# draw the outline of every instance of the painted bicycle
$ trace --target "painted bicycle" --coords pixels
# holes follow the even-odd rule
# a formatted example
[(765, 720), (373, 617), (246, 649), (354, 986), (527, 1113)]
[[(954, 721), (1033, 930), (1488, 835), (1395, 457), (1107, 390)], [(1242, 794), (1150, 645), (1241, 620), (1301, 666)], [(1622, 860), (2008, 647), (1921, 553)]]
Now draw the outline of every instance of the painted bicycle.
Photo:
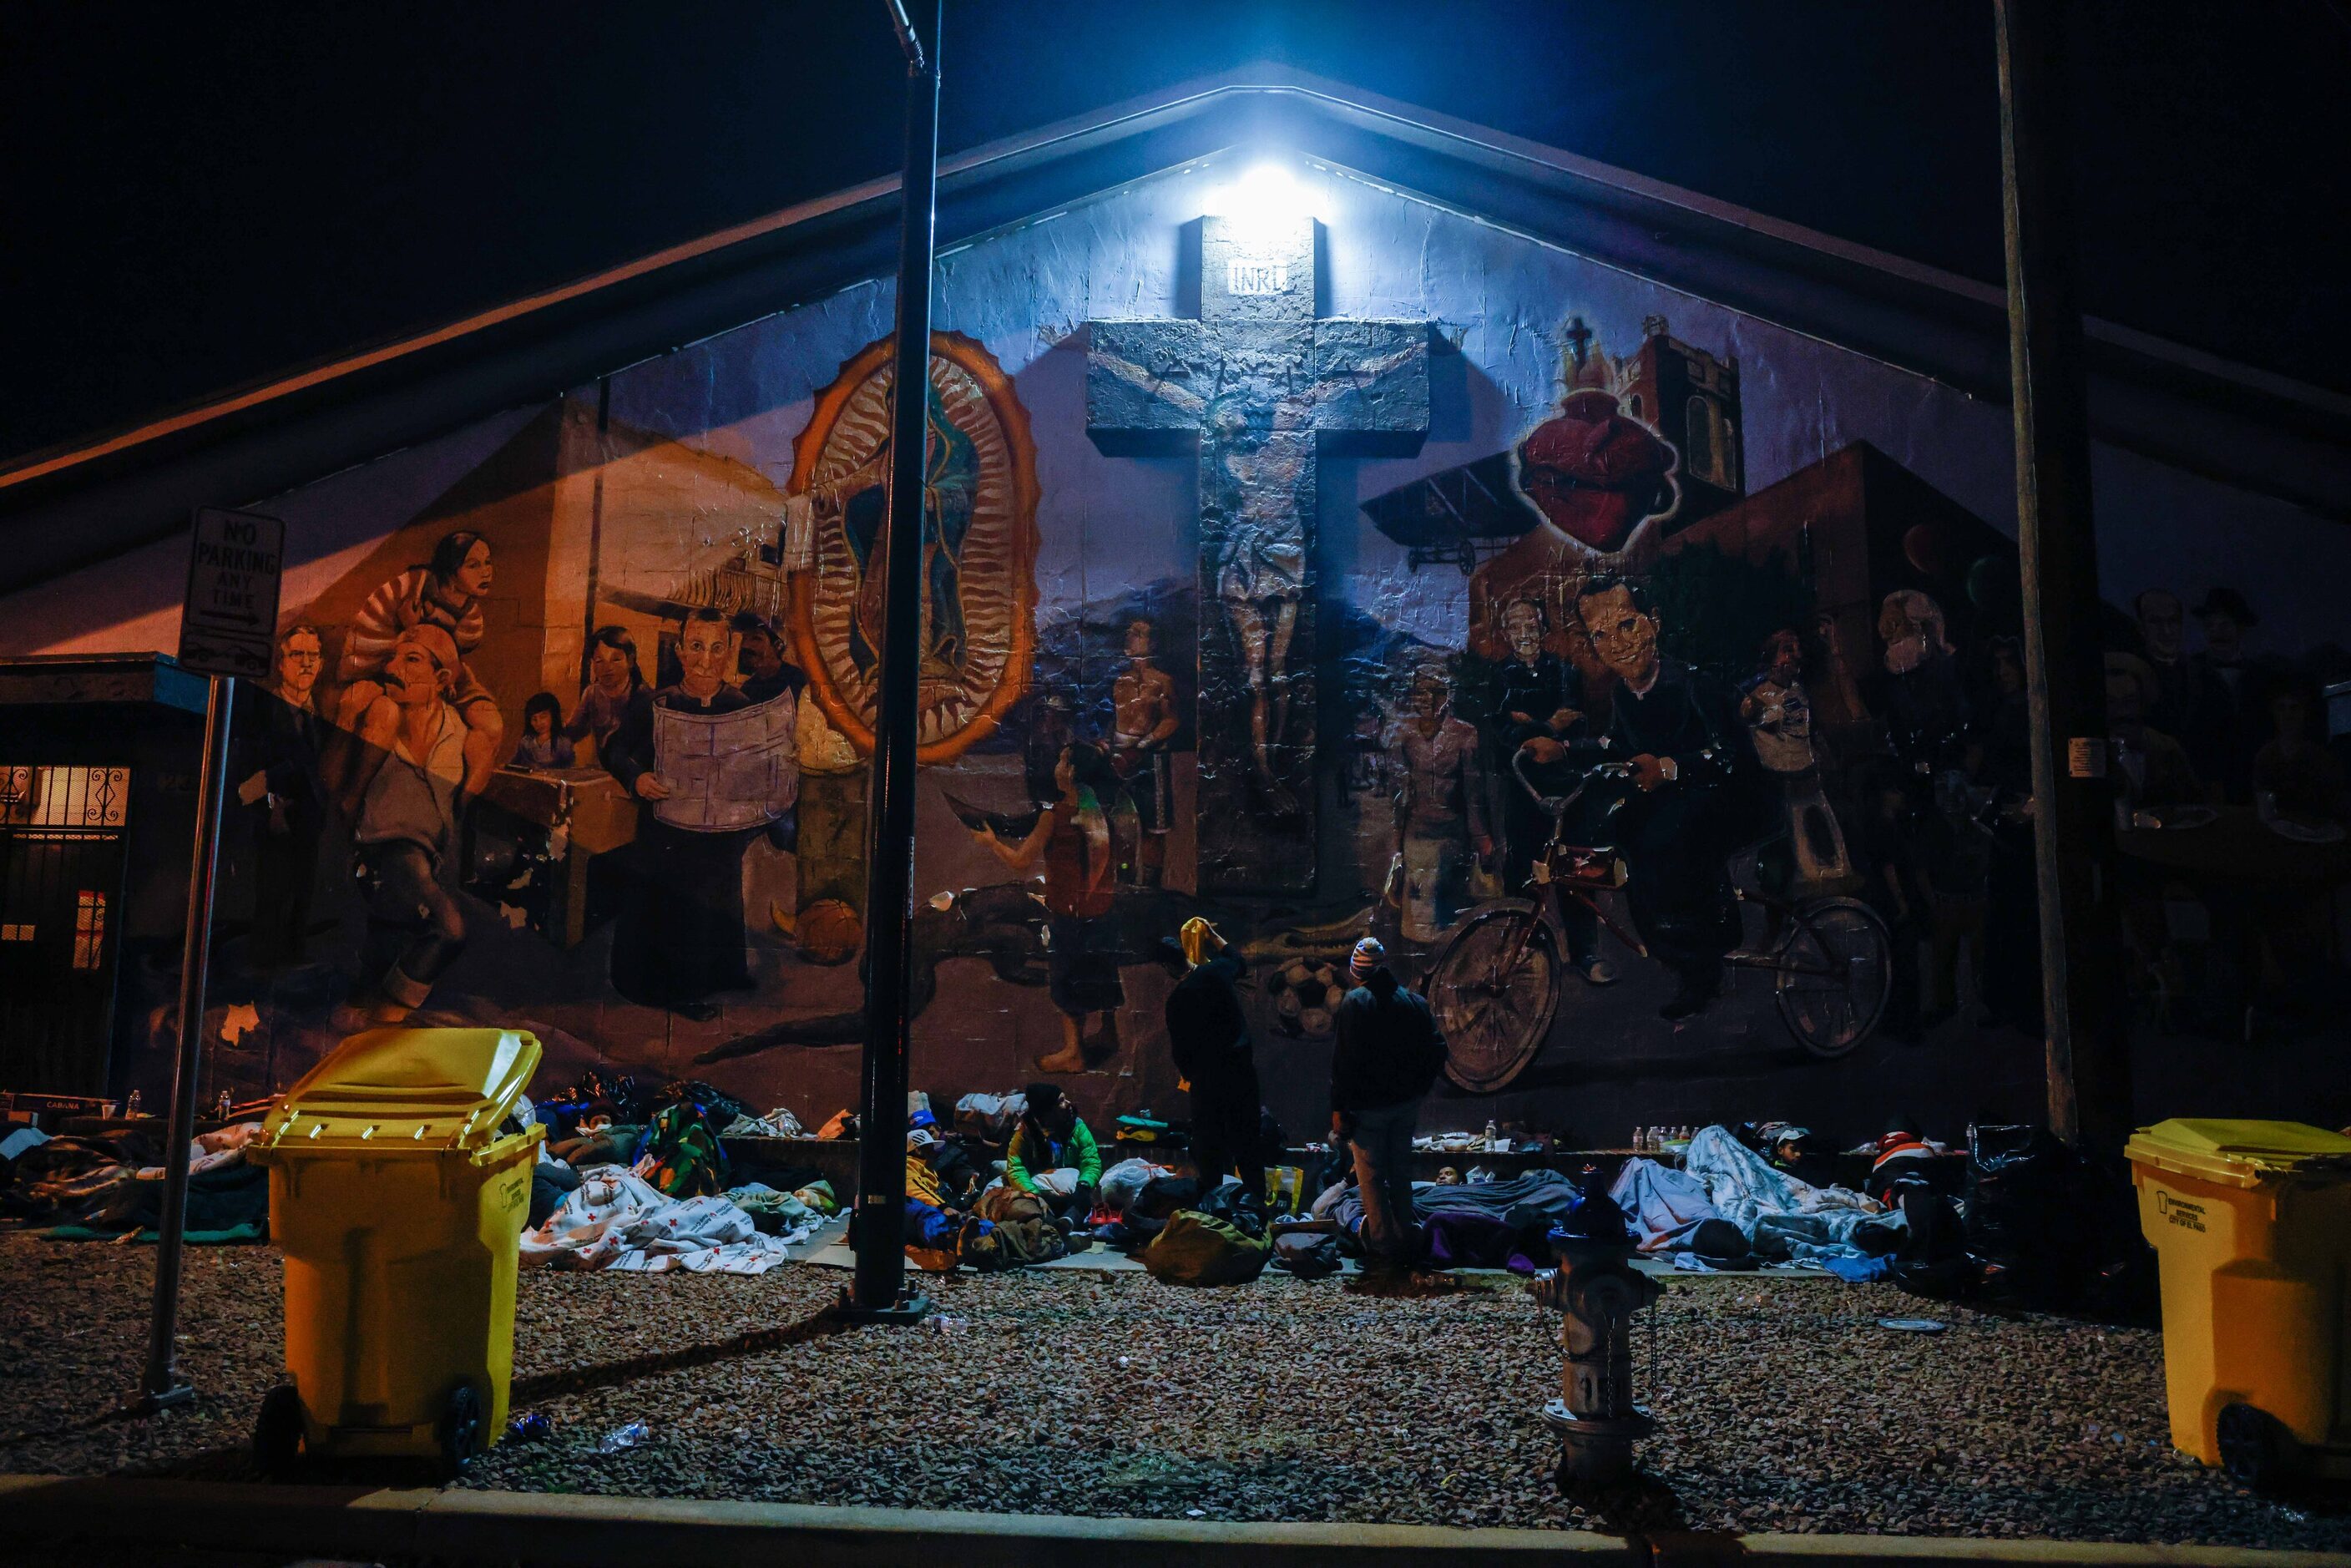
[[(1450, 1048), (1447, 1075), (1468, 1092), (1491, 1092), (1507, 1086), (1532, 1061), (1551, 1030), (1564, 988), (1563, 901), (1572, 899), (1590, 909), (1606, 929), (1645, 958), (1646, 946), (1614, 918), (1601, 895), (1627, 886), (1631, 870), (1611, 841), (1624, 792), (1586, 819), (1590, 828), (1571, 831), (1569, 816), (1595, 784), (1624, 784), (1632, 775), (1625, 763), (1604, 763), (1582, 770), (1566, 796), (1546, 796), (1520, 753), (1511, 769), (1554, 822), (1552, 837), (1532, 867), (1533, 897), (1489, 904), (1462, 922), (1438, 953), (1427, 976), (1426, 993)], [(1750, 905), (1764, 912), (1764, 940), (1725, 956), (1729, 966), (1771, 974), (1779, 1015), (1794, 1040), (1817, 1057), (1840, 1058), (1865, 1040), (1879, 1023), (1890, 991), (1893, 951), (1885, 923), (1864, 903), (1848, 897), (1819, 896), (1792, 903), (1734, 885), (1743, 917)]]

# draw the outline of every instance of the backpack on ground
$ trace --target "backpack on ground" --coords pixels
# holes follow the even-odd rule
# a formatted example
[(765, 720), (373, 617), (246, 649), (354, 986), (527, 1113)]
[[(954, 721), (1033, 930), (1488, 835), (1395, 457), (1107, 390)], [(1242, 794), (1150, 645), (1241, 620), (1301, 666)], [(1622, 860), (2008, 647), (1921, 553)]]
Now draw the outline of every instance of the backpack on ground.
[(1146, 1270), (1163, 1283), (1194, 1286), (1208, 1286), (1252, 1281), (1262, 1272), (1272, 1253), (1269, 1242), (1249, 1238), (1228, 1222), (1191, 1210), (1176, 1212), (1140, 1255)]

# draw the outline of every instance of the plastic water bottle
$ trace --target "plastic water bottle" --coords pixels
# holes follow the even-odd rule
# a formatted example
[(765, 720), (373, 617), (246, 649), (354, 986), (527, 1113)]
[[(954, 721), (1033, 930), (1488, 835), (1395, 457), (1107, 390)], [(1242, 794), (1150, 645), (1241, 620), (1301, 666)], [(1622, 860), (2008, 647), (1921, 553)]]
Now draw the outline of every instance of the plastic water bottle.
[(1484, 1146), (1489, 1153), (1497, 1150), (1500, 1147), (1499, 1129), (1496, 1122), (1489, 1118), (1485, 1129), (1484, 1139)]
[(650, 1429), (646, 1423), (635, 1420), (609, 1433), (599, 1442), (598, 1450), (600, 1455), (609, 1456), (640, 1447), (650, 1438)]
[(137, 1118), (142, 1114), (141, 1103), (142, 1098), (141, 1091), (135, 1089), (131, 1092), (126, 1103), (125, 1115), (129, 1118)]

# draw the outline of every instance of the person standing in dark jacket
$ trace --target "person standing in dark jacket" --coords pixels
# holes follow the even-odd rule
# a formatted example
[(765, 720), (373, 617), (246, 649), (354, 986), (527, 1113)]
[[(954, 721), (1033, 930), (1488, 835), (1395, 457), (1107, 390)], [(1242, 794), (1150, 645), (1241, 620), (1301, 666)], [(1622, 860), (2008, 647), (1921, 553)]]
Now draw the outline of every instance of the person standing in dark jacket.
[(1186, 920), (1178, 942), (1164, 945), (1170, 968), (1180, 976), (1165, 1004), (1165, 1014), (1174, 1063), (1189, 1089), (1193, 1155), (1204, 1188), (1237, 1173), (1248, 1192), (1262, 1197), (1265, 1192), (1260, 1092), (1249, 1023), (1236, 988), (1247, 965), (1204, 917)]
[(1332, 1091), (1332, 1138), (1351, 1145), (1364, 1216), (1363, 1240), (1374, 1256), (1392, 1263), (1410, 1263), (1419, 1253), (1419, 1233), (1414, 1212), (1410, 1159), (1420, 1105), (1447, 1060), (1444, 1043), (1426, 998), (1404, 987), (1384, 964), (1384, 946), (1374, 937), (1359, 941), (1351, 958), (1351, 974), (1358, 985), (1346, 995), (1335, 1016)]

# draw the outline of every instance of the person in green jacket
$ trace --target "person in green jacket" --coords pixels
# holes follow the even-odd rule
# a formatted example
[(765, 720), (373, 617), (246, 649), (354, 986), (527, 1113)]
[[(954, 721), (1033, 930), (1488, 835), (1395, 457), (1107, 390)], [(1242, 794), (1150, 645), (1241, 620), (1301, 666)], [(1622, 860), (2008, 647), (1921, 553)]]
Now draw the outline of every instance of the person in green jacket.
[(1092, 1210), (1102, 1171), (1102, 1155), (1095, 1139), (1061, 1088), (1051, 1082), (1037, 1082), (1025, 1089), (1026, 1109), (1016, 1127), (1008, 1150), (1006, 1174), (1008, 1183), (1042, 1199), (1053, 1211), (1082, 1217)]

